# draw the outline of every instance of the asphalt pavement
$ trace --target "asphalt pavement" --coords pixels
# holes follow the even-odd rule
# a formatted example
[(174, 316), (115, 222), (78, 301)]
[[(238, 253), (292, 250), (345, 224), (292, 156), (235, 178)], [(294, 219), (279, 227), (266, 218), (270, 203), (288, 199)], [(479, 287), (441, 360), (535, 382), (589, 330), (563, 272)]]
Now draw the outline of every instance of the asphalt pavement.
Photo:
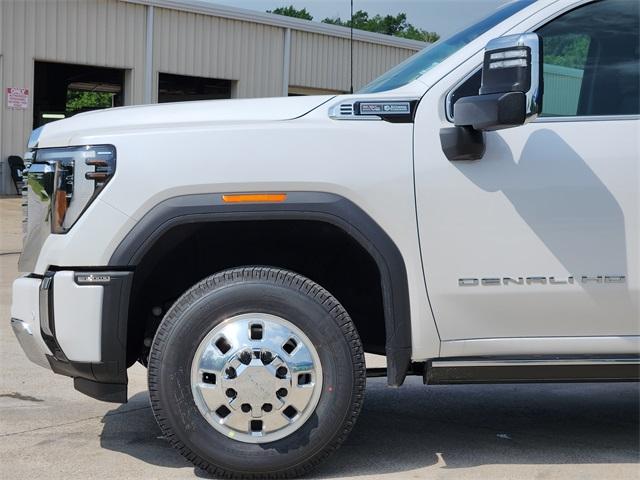
[[(356, 427), (342, 448), (309, 478), (452, 479), (635, 479), (640, 478), (640, 397), (638, 383), (585, 384), (440, 386), (424, 387), (420, 378), (412, 377), (400, 389), (389, 389), (384, 378), (368, 379), (365, 405)], [(138, 364), (130, 369), (129, 403), (122, 405), (98, 402), (75, 391), (70, 380), (28, 362), (13, 335), (9, 324), (11, 283), (18, 275), (16, 267), (20, 245), (20, 201), (14, 198), (0, 198), (0, 479), (177, 479), (210, 478), (206, 473), (193, 467), (171, 448), (155, 423), (146, 390), (146, 370)], [(379, 366), (380, 358), (368, 357), (373, 366)]]

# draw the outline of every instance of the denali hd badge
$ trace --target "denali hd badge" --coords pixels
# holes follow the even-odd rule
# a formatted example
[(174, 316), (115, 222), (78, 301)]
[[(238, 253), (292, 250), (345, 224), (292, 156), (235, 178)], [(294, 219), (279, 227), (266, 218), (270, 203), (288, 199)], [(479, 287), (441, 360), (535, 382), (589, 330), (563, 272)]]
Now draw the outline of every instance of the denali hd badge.
[(572, 285), (577, 283), (588, 284), (601, 284), (626, 283), (626, 276), (622, 275), (597, 275), (593, 276), (583, 275), (578, 277), (570, 276), (566, 277), (542, 276), (520, 277), (511, 277), (463, 278), (458, 278), (458, 285), (462, 287), (483, 286), (531, 285)]
[(76, 283), (80, 285), (95, 285), (106, 284), (110, 283), (111, 279), (111, 275), (99, 274), (76, 274)]
[(411, 113), (410, 102), (359, 102), (359, 115), (405, 115)]

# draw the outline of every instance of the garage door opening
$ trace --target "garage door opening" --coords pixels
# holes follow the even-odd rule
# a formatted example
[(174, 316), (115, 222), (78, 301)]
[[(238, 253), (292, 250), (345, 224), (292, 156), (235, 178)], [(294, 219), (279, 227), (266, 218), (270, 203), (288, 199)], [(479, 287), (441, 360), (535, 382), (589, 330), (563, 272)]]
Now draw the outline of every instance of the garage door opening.
[(226, 99), (231, 98), (232, 84), (231, 80), (216, 79), (212, 78), (179, 75), (163, 73), (159, 73), (158, 101), (159, 103), (201, 100)]
[(68, 117), (82, 112), (124, 105), (124, 86), (125, 70), (112, 68), (96, 67), (84, 65), (43, 62), (35, 61), (34, 92), (34, 108), (33, 129), (49, 122)]

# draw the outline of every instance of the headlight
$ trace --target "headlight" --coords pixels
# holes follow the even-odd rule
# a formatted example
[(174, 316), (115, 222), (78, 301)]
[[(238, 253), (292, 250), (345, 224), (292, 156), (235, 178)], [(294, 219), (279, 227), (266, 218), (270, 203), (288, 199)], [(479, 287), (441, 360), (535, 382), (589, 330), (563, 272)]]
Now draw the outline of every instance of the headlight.
[(116, 156), (115, 147), (108, 145), (94, 145), (89, 146), (58, 148), (45, 148), (36, 150), (27, 177), (28, 188), (31, 194), (48, 199), (50, 211), (51, 233), (66, 233), (73, 225), (114, 175), (116, 166)]

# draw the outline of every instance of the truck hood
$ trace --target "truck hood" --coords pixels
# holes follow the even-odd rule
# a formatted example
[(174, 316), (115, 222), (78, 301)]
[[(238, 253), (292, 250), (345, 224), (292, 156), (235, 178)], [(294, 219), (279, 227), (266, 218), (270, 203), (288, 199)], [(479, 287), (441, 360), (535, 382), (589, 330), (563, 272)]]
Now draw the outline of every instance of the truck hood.
[(294, 119), (305, 114), (330, 100), (333, 96), (302, 96), (252, 99), (214, 100), (132, 106), (87, 112), (62, 120), (50, 123), (33, 133), (29, 146), (46, 147), (71, 145), (76, 137), (162, 127), (173, 127), (178, 128), (190, 125), (200, 125), (214, 123), (227, 123), (273, 121)]

